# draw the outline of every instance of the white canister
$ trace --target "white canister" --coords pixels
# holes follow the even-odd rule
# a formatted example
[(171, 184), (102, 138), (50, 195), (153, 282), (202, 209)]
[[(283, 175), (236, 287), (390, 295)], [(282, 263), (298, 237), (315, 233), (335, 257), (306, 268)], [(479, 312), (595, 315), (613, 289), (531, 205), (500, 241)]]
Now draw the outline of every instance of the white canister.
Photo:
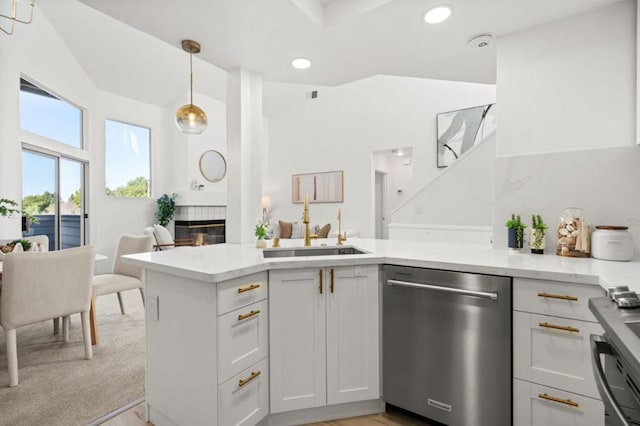
[(620, 226), (597, 226), (591, 237), (591, 253), (594, 258), (606, 260), (619, 261), (628, 261), (632, 259), (634, 252), (632, 234), (628, 231), (628, 227)]

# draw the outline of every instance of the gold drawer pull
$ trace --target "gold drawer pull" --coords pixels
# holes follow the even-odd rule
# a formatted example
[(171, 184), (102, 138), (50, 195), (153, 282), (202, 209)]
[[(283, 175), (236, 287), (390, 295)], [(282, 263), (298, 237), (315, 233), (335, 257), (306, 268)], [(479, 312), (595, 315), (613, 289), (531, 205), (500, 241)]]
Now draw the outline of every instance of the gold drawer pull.
[(563, 326), (552, 324), (550, 324), (546, 322), (539, 323), (539, 326), (546, 328), (559, 330), (578, 333), (580, 330), (577, 328), (572, 327), (568, 326)]
[(246, 379), (240, 379), (239, 382), (239, 387), (242, 387), (257, 377), (261, 374), (261, 371), (256, 371), (258, 372), (252, 372), (250, 376)]
[(251, 285), (244, 287), (239, 288), (237, 289), (237, 293), (242, 293), (259, 288), (260, 288), (260, 284), (251, 284)]
[(543, 394), (538, 394), (538, 397), (542, 399), (567, 405), (577, 408), (579, 407), (579, 404), (569, 399), (562, 399), (551, 396), (545, 393), (541, 393)]
[(323, 294), (323, 272), (321, 268), (319, 271), (319, 293), (322, 294)]
[(540, 297), (558, 299), (570, 301), (578, 301), (578, 298), (574, 296), (564, 295), (551, 294), (549, 293), (542, 292), (537, 294)]
[(334, 269), (331, 269), (330, 272), (330, 292), (333, 293), (334, 293)]
[(256, 315), (260, 313), (260, 310), (253, 310), (248, 313), (243, 315), (238, 315), (238, 321), (241, 321)]

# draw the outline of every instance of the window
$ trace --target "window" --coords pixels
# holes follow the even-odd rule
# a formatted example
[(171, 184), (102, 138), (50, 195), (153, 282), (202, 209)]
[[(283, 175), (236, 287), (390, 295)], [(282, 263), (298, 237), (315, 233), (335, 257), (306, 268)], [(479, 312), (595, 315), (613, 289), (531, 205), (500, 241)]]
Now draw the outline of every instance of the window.
[(105, 125), (105, 168), (106, 194), (110, 196), (123, 197), (150, 197), (150, 129), (107, 119)]
[(20, 124), (22, 129), (71, 146), (82, 149), (82, 110), (74, 105), (51, 94), (21, 77), (20, 82)]

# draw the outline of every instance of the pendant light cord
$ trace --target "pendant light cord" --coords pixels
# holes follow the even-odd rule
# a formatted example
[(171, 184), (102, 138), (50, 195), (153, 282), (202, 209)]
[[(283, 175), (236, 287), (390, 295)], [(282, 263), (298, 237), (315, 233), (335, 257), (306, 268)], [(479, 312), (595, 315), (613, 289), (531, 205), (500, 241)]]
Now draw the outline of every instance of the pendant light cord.
[(190, 51), (190, 104), (193, 105), (193, 81), (192, 62), (192, 57), (193, 55)]

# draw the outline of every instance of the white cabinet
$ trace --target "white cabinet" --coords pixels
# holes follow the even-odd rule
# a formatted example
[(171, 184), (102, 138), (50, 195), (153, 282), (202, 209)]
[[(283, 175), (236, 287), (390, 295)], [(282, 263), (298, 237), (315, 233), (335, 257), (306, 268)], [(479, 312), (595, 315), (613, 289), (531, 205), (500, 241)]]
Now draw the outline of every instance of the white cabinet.
[(553, 426), (557, 425), (568, 426), (602, 426), (604, 422), (604, 407), (600, 400), (595, 399), (521, 380), (514, 379), (514, 413), (513, 424), (517, 426)]
[(376, 399), (380, 397), (379, 380), (379, 314), (378, 265), (325, 268), (282, 270), (271, 271), (269, 277), (270, 299), (270, 313), (271, 412), (275, 413), (342, 403)]
[(515, 278), (513, 282), (513, 312), (514, 424), (520, 426), (555, 425), (604, 425), (604, 409), (597, 390), (591, 366), (589, 334), (603, 334), (602, 329), (588, 309), (588, 298), (604, 296), (604, 290), (598, 286)]

